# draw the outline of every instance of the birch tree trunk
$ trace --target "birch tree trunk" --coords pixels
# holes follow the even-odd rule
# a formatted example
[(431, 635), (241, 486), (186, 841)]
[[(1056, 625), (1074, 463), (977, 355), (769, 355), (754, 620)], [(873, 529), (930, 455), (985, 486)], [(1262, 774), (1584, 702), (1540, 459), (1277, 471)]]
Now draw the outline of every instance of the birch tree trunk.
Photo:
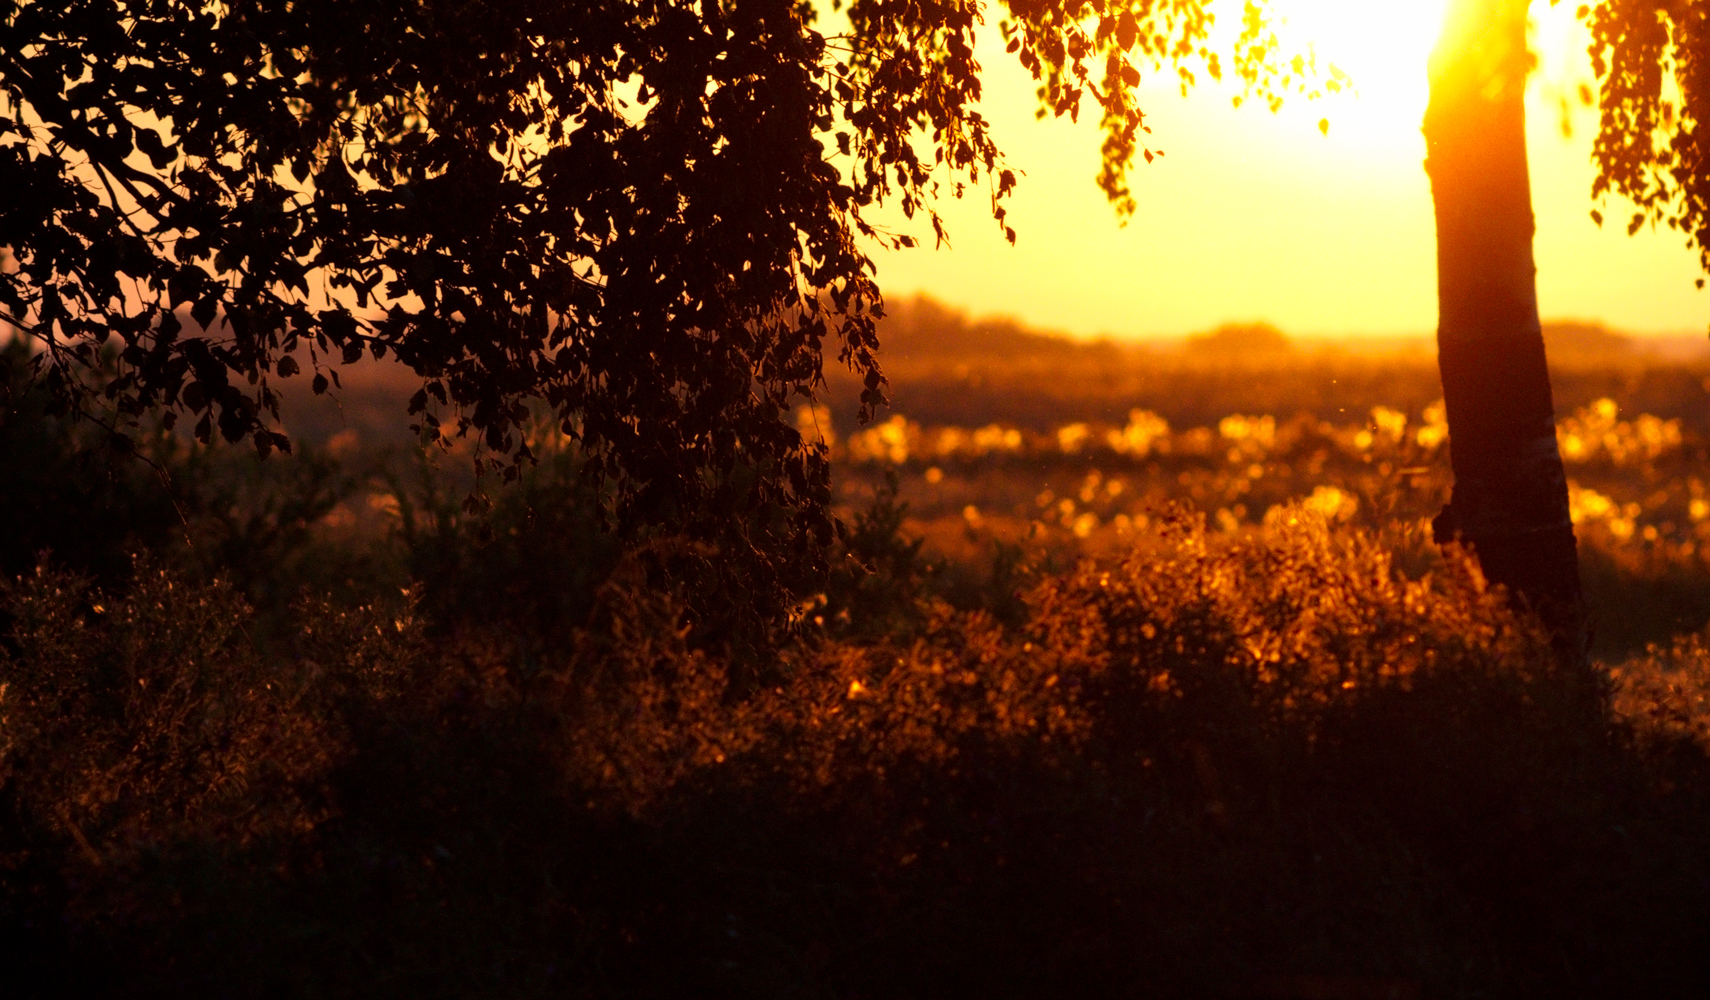
[(1436, 217), (1439, 303), (1438, 349), (1455, 481), (1451, 501), (1433, 523), (1438, 544), (1458, 541), (1472, 548), (1489, 582), (1505, 585), (1516, 600), (1541, 615), (1562, 654), (1584, 663), (1587, 635), (1565, 475), (1556, 440), (1552, 397), (1536, 302), (1533, 236), (1523, 105), (1525, 80), (1533, 62), (1526, 44), (1527, 0), (1451, 0), (1442, 38), (1430, 64), (1430, 99), (1423, 126)]

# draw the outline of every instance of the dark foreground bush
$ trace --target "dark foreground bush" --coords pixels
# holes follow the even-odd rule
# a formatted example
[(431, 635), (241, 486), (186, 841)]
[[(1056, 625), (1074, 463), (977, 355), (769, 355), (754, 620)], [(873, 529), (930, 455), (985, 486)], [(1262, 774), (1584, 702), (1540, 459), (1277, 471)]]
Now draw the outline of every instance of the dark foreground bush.
[[(225, 584), (193, 584), (145, 565), (113, 595), (45, 570), (6, 590), (13, 625), (0, 669), (0, 914), (10, 984), (118, 996), (874, 996), (1683, 996), (1710, 971), (1710, 808), (1704, 751), (1710, 655), (1690, 643), (1623, 665), (1608, 692), (1557, 671), (1545, 645), (1455, 561), (1407, 580), (1372, 537), (1335, 534), (1297, 510), (1244, 540), (1212, 540), (1187, 521), (1145, 538), (1127, 559), (1043, 579), (1020, 626), (923, 600), (904, 638), (804, 636), (761, 672), (697, 646), (681, 596), (644, 588), (640, 569), (620, 569), (597, 595), (573, 646), (550, 660), (516, 654), (515, 623), (427, 638), (409, 612), (300, 602), (292, 641), (260, 652), (244, 633), (251, 613)], [(772, 676), (763, 691), (731, 683)]]

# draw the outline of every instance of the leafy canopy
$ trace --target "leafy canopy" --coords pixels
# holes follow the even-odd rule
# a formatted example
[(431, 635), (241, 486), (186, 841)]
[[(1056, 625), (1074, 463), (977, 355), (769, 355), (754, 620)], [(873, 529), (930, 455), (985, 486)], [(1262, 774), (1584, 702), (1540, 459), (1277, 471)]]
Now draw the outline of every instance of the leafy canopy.
[[(666, 525), (708, 539), (761, 526), (803, 543), (829, 532), (826, 456), (778, 416), (820, 384), (825, 349), (864, 377), (866, 410), (884, 401), (874, 328), (882, 302), (859, 236), (914, 242), (871, 221), (887, 201), (944, 236), (933, 198), (982, 189), (1006, 234), (1004, 201), (1017, 184), (978, 108), (981, 84), (974, 39), (994, 9), (1008, 49), (1038, 80), (1042, 110), (1062, 116), (1096, 108), (1105, 135), (1099, 182), (1121, 211), (1133, 210), (1126, 172), (1135, 155), (1151, 158), (1135, 93), (1142, 69), (1221, 75), (1207, 0), (854, 0), (825, 20), (807, 0), (553, 0), (524, 4), (460, 0), (8, 0), (0, 19), (0, 318), (40, 345), (37, 361), (60, 407), (96, 414), (122, 433), (148, 411), (190, 415), (198, 438), (251, 439), (262, 453), (290, 445), (279, 429), (277, 380), (306, 377), (325, 392), (343, 362), (395, 356), (423, 379), (410, 407), (424, 436), (471, 435), (509, 474), (531, 456), (521, 426), (538, 400), (586, 455), (589, 477), (609, 485), (622, 526)], [(1709, 179), (1693, 130), (1703, 98), (1701, 0), (1671, 7), (1610, 0), (1588, 14), (1606, 48), (1601, 182), (1657, 214), (1669, 195), (1703, 248)], [(1275, 103), (1301, 69), (1280, 60), (1264, 7), (1247, 0), (1231, 61), (1240, 79)], [(1678, 114), (1657, 95), (1669, 67), (1687, 98)], [(102, 376), (103, 352), (116, 356), (117, 376)], [(1673, 146), (1646, 144), (1672, 126)]]
[[(1632, 202), (1636, 209), (1627, 226), (1630, 235), (1647, 223), (1663, 223), (1688, 235), (1688, 246), (1698, 249), (1702, 268), (1710, 272), (1710, 139), (1703, 126), (1710, 121), (1710, 0), (1675, 0), (1669, 4), (1645, 0), (1606, 0), (1594, 6), (1581, 6), (1577, 12), (1591, 27), (1593, 66), (1599, 80), (1600, 121), (1593, 154), (1599, 171), (1592, 196), (1599, 199), (1612, 192)], [(1601, 212), (1593, 211), (1593, 218), (1602, 223)]]
[[(1015, 181), (980, 114), (975, 38), (987, 12), (982, 0), (855, 0), (839, 32), (822, 31), (813, 5), (789, 0), (562, 0), (525, 4), (456, 0), (13, 0), (0, 10), (0, 246), (10, 259), (0, 280), (0, 317), (34, 341), (58, 405), (100, 415), (121, 432), (149, 410), (191, 416), (197, 438), (251, 439), (262, 453), (290, 445), (278, 428), (278, 380), (304, 376), (326, 392), (342, 362), (395, 356), (424, 380), (409, 407), (425, 437), (472, 435), (509, 473), (530, 457), (521, 426), (538, 400), (586, 453), (592, 478), (614, 485), (619, 519), (629, 527), (671, 523), (699, 535), (718, 534), (733, 509), (785, 511), (792, 534), (826, 532), (826, 458), (777, 417), (820, 383), (825, 345), (866, 379), (866, 409), (884, 400), (873, 326), (882, 306), (861, 234), (910, 245), (912, 236), (882, 232), (866, 217), (888, 200), (945, 235), (932, 203), (941, 185), (984, 186), (1000, 225)], [(1120, 202), (1144, 125), (1132, 93), (1142, 67), (1204, 59), (1209, 18), (1201, 0), (1012, 0), (1002, 29), (1053, 113), (1077, 115), (1090, 98), (1106, 128), (1103, 185)], [(117, 355), (117, 377), (99, 377), (103, 346)]]

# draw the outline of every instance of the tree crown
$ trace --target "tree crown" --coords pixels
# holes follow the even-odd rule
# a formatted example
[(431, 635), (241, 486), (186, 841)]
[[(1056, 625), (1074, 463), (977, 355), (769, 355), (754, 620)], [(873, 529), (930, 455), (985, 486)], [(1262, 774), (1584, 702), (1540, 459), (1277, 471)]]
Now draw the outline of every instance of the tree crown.
[[(777, 417), (820, 383), (825, 344), (865, 379), (868, 410), (884, 399), (873, 324), (882, 306), (861, 236), (913, 243), (868, 221), (873, 207), (891, 201), (944, 237), (933, 196), (983, 186), (1000, 226), (1015, 180), (977, 107), (981, 83), (973, 45), (988, 8), (981, 0), (853, 0), (843, 30), (828, 34), (806, 0), (577, 0), (521, 5), (452, 0), (70, 0), (7, 3), (0, 25), (0, 239), (10, 262), (0, 279), (0, 317), (40, 346), (39, 364), (62, 406), (99, 414), (121, 431), (147, 411), (189, 415), (197, 438), (251, 439), (263, 453), (290, 445), (279, 426), (279, 380), (306, 375), (318, 393), (337, 383), (337, 364), (395, 356), (424, 380), (409, 407), (425, 437), (473, 434), (501, 468), (530, 457), (520, 427), (537, 399), (586, 453), (590, 477), (614, 484), (615, 512), (625, 526), (673, 524), (695, 535), (722, 534), (732, 511), (779, 511), (788, 536), (827, 531), (825, 456)], [(1141, 67), (1215, 59), (1204, 46), (1210, 19), (1200, 0), (1012, 0), (1000, 30), (1056, 115), (1096, 105), (1105, 129), (1103, 185), (1123, 205), (1127, 162), (1149, 152), (1133, 91)], [(1236, 61), (1255, 81), (1263, 77), (1251, 45)], [(118, 371), (100, 377), (104, 349)]]
[[(833, 30), (809, 0), (558, 0), (524, 5), (461, 0), (9, 0), (0, 16), (0, 318), (39, 344), (38, 364), (61, 406), (99, 414), (120, 432), (150, 410), (191, 417), (197, 438), (251, 439), (263, 453), (290, 445), (279, 426), (278, 380), (307, 376), (318, 393), (337, 383), (337, 364), (395, 356), (423, 379), (409, 406), (425, 438), (471, 434), (507, 473), (530, 456), (521, 427), (538, 400), (584, 452), (590, 478), (610, 485), (617, 522), (635, 531), (658, 525), (755, 549), (827, 537), (826, 455), (778, 416), (820, 384), (826, 345), (864, 378), (866, 410), (884, 401), (874, 324), (883, 307), (862, 236), (913, 243), (876, 225), (873, 207), (893, 203), (944, 238), (934, 196), (982, 190), (1009, 238), (1004, 202), (1017, 183), (978, 107), (982, 87), (974, 40), (994, 9), (1009, 52), (1036, 78), (1043, 112), (1073, 116), (1094, 108), (1104, 134), (1099, 182), (1120, 211), (1132, 211), (1128, 165), (1153, 155), (1135, 92), (1142, 70), (1222, 76), (1206, 0), (851, 0)], [(1701, 0), (1659, 13), (1631, 0), (1609, 0), (1588, 13), (1604, 53), (1599, 193), (1614, 190), (1710, 247), (1710, 179), (1694, 130), (1704, 98)], [(1263, 6), (1246, 0), (1230, 63), (1239, 79), (1275, 106), (1301, 69), (1281, 58)], [(1662, 94), (1670, 70), (1684, 97), (1678, 110)]]

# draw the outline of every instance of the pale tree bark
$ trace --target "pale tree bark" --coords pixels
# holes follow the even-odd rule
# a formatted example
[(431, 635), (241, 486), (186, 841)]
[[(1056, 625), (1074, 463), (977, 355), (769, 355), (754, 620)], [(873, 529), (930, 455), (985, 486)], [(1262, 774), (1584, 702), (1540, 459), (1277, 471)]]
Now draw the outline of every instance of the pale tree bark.
[(1572, 662), (1585, 662), (1587, 634), (1564, 470), (1556, 442), (1552, 397), (1536, 301), (1533, 234), (1523, 106), (1525, 80), (1532, 63), (1526, 43), (1527, 0), (1452, 0), (1442, 39), (1430, 62), (1431, 95), (1424, 126), (1438, 240), (1439, 362), (1449, 425), (1451, 462), (1455, 480), (1452, 499), (1434, 523), (1438, 543), (1458, 541), (1472, 548), (1488, 581), (1506, 586), (1515, 599), (1540, 615), (1562, 654)]

